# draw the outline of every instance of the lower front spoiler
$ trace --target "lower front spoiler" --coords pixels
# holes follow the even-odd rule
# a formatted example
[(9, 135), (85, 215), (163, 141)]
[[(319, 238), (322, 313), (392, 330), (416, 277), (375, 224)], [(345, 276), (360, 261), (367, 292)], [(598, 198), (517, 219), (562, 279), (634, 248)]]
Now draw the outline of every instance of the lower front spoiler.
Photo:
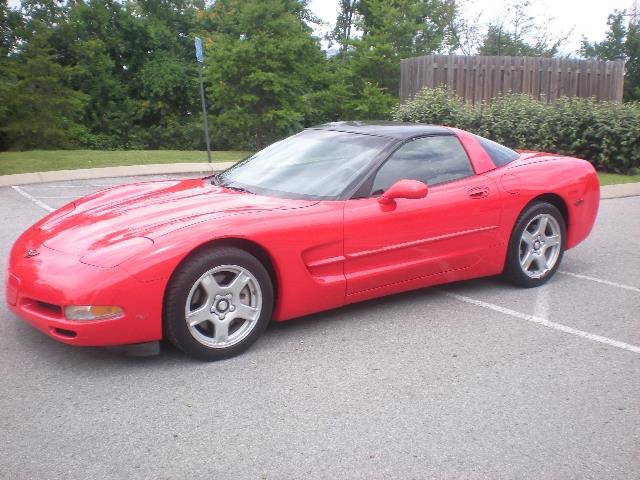
[(121, 355), (135, 357), (145, 357), (156, 356), (160, 354), (160, 341), (153, 341), (149, 342), (135, 344), (121, 345), (105, 347), (108, 350)]

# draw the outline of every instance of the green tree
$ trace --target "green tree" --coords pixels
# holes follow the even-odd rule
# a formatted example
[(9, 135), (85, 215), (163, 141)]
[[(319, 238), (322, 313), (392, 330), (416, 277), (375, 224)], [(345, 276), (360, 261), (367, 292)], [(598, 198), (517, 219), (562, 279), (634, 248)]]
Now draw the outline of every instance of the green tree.
[(191, 113), (197, 108), (197, 88), (194, 64), (191, 60), (193, 45), (189, 36), (194, 27), (196, 10), (193, 2), (182, 0), (116, 2), (111, 0), (92, 0), (85, 3), (78, 3), (70, 10), (68, 22), (54, 29), (54, 41), (66, 64), (78, 66), (79, 74), (75, 78), (75, 85), (90, 97), (85, 110), (84, 122), (88, 129), (82, 140), (83, 145), (95, 148), (192, 148), (201, 146), (195, 127), (195, 120)]
[(389, 117), (391, 109), (397, 101), (400, 76), (400, 60), (404, 58), (455, 49), (456, 43), (451, 26), (457, 13), (456, 4), (453, 0), (342, 0), (335, 27), (330, 39), (340, 44), (340, 53), (329, 60), (329, 76), (331, 80), (324, 91), (318, 92), (318, 97), (323, 99), (320, 106), (333, 105), (327, 113), (331, 119), (384, 119)]
[(627, 36), (625, 44), (627, 56), (625, 81), (624, 88), (624, 98), (628, 101), (640, 101), (640, 23), (636, 22), (630, 23), (627, 33)]
[(71, 77), (75, 73), (73, 68), (60, 65), (48, 41), (48, 32), (43, 28), (36, 31), (19, 59), (13, 59), (8, 65), (7, 82), (0, 91), (3, 114), (0, 125), (0, 131), (4, 136), (9, 148), (19, 149), (42, 148), (60, 148), (73, 146), (72, 138), (82, 129), (81, 120), (85, 99), (84, 95), (67, 86)]
[(259, 148), (300, 128), (310, 108), (309, 96), (314, 89), (319, 72), (323, 72), (325, 59), (317, 40), (311, 36), (311, 29), (304, 21), (309, 16), (305, 1), (281, 0), (248, 1), (244, 0), (219, 0), (202, 16), (207, 31), (206, 75), (209, 85), (207, 90), (210, 109), (214, 117), (212, 124), (217, 138), (226, 138), (234, 147)]
[(77, 68), (78, 73), (74, 78), (74, 86), (89, 96), (84, 111), (84, 124), (87, 128), (81, 140), (84, 147), (106, 149), (140, 147), (132, 138), (132, 131), (142, 103), (132, 92), (135, 74), (144, 62), (144, 56), (139, 54), (140, 45), (133, 45), (142, 40), (142, 29), (138, 24), (140, 18), (131, 16), (125, 6), (117, 2), (94, 0), (90, 2), (77, 4), (71, 11), (67, 23), (54, 30), (54, 43), (62, 54), (64, 63)]
[(130, 3), (131, 9), (129, 13), (138, 16), (144, 50), (142, 57), (135, 72), (131, 72), (130, 96), (139, 100), (136, 135), (147, 148), (157, 148), (171, 146), (182, 148), (192, 148), (196, 145), (202, 145), (201, 138), (197, 131), (196, 120), (192, 113), (198, 109), (198, 94), (196, 66), (194, 59), (192, 33), (196, 27), (196, 6), (203, 2), (188, 0), (139, 0)]
[(553, 57), (557, 52), (557, 47), (553, 46), (534, 44), (529, 44), (520, 37), (516, 37), (513, 33), (504, 30), (501, 25), (490, 25), (484, 38), (483, 42), (478, 51), (479, 55), (496, 56), (522, 56), (545, 57)]
[(608, 16), (607, 23), (609, 28), (603, 41), (591, 43), (583, 36), (582, 43), (579, 53), (588, 58), (592, 58), (602, 60), (624, 60), (626, 56), (625, 40), (627, 35), (627, 29), (625, 19), (625, 12), (616, 11)]
[(8, 0), (0, 0), (0, 58), (4, 58), (15, 52), (15, 50), (20, 38), (20, 31), (23, 27), (24, 23), (23, 17), (19, 11), (8, 6)]
[(397, 97), (390, 94), (378, 85), (368, 80), (360, 78), (355, 72), (349, 58), (334, 56), (328, 60), (327, 70), (320, 72), (316, 82), (317, 86), (309, 96), (312, 107), (304, 122), (308, 125), (322, 123), (328, 121), (351, 120), (385, 120), (389, 118), (391, 110), (397, 102)]
[(13, 9), (9, 7), (7, 0), (0, 0), (0, 150), (6, 149), (10, 140), (2, 127), (7, 124), (12, 114), (9, 103), (5, 100), (9, 99), (13, 90), (16, 80), (14, 72), (14, 66), (16, 62), (15, 56), (20, 39), (21, 31), (24, 27), (24, 20), (21, 13), (17, 9)]
[(21, 0), (20, 7), (24, 16), (34, 28), (34, 31), (43, 26), (50, 28), (65, 21), (68, 11), (68, 6), (64, 0)]
[(353, 46), (352, 62), (356, 75), (396, 96), (399, 88), (399, 67), (401, 59), (419, 55), (424, 55), (453, 49), (456, 41), (451, 34), (450, 26), (456, 14), (455, 2), (447, 0), (361, 0), (360, 5), (360, 14), (357, 26), (362, 33), (361, 37), (350, 41)]
[(334, 29), (328, 37), (328, 40), (339, 44), (341, 52), (345, 52), (356, 29), (355, 24), (359, 14), (360, 0), (340, 0), (339, 6), (339, 10)]
[(478, 49), (479, 55), (496, 56), (525, 56), (552, 57), (557, 54), (560, 46), (567, 41), (568, 35), (554, 36), (548, 32), (547, 24), (541, 24), (528, 12), (532, 2), (519, 0), (509, 5), (504, 16), (497, 20), (490, 23), (483, 40)]
[(582, 39), (582, 46), (579, 53), (585, 57), (601, 60), (625, 60), (624, 96), (625, 101), (640, 100), (640, 24), (637, 14), (629, 16), (630, 20), (627, 22), (625, 18), (627, 16), (625, 11), (614, 11), (608, 18), (607, 22), (609, 29), (603, 41), (591, 43), (585, 38)]
[[(25, 62), (48, 64), (57, 87), (84, 93), (82, 128), (67, 129), (66, 145), (76, 144), (92, 148), (191, 148), (203, 146), (197, 126), (198, 89), (194, 62), (192, 33), (195, 29), (197, 7), (202, 7), (202, 0), (96, 0), (74, 1), (50, 0), (23, 0), (19, 10), (8, 8), (5, 0), (1, 0), (0, 7), (0, 66), (3, 74), (0, 80), (0, 98), (7, 98), (26, 82), (42, 83), (44, 79), (30, 74)], [(10, 102), (0, 104), (0, 119), (4, 128), (0, 138), (0, 148), (17, 144), (7, 136), (17, 133), (8, 124)], [(37, 111), (31, 108), (19, 113), (24, 120)], [(31, 121), (36, 125), (41, 119), (33, 117)], [(70, 103), (77, 96), (69, 95)]]

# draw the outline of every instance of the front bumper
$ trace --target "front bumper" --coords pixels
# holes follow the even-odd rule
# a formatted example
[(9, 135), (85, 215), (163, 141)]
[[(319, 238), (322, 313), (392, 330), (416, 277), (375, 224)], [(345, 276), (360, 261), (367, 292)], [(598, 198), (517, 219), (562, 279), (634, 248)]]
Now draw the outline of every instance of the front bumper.
[[(14, 247), (7, 272), (6, 291), (7, 304), (10, 310), (36, 328), (54, 339), (67, 344), (82, 346), (111, 346), (156, 341), (162, 339), (162, 306), (163, 282), (141, 282), (119, 267), (101, 268), (80, 263), (77, 257), (41, 246), (37, 249), (39, 254), (31, 259), (18, 254), (24, 249), (19, 240)], [(123, 308), (124, 314), (112, 319), (79, 322), (67, 320), (64, 316), (64, 308), (68, 305), (116, 305)]]

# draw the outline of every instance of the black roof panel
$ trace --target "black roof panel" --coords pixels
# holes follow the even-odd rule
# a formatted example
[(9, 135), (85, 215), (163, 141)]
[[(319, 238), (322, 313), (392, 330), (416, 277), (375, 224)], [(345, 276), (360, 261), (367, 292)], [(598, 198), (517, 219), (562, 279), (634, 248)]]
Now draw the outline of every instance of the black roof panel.
[(388, 122), (369, 122), (351, 121), (349, 122), (334, 122), (312, 127), (312, 129), (316, 129), (337, 131), (381, 136), (403, 140), (417, 136), (426, 135), (452, 135), (453, 131), (447, 127), (422, 124), (412, 123)]

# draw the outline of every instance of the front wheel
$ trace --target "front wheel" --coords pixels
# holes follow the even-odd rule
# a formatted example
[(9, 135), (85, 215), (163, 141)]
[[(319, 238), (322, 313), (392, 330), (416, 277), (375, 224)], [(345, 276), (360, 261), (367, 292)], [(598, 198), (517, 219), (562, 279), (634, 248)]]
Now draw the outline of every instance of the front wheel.
[(165, 334), (169, 341), (189, 355), (206, 360), (213, 360), (231, 357), (247, 349), (258, 337), (266, 327), (271, 317), (273, 306), (273, 286), (269, 275), (262, 263), (246, 251), (231, 247), (222, 247), (201, 251), (191, 256), (177, 269), (171, 280), (165, 296), (163, 321)]
[(525, 209), (518, 219), (511, 235), (503, 277), (512, 283), (524, 287), (535, 287), (543, 284), (551, 278), (558, 268), (561, 262), (565, 246), (566, 228), (564, 218), (560, 212), (554, 205), (544, 202), (536, 202)]

